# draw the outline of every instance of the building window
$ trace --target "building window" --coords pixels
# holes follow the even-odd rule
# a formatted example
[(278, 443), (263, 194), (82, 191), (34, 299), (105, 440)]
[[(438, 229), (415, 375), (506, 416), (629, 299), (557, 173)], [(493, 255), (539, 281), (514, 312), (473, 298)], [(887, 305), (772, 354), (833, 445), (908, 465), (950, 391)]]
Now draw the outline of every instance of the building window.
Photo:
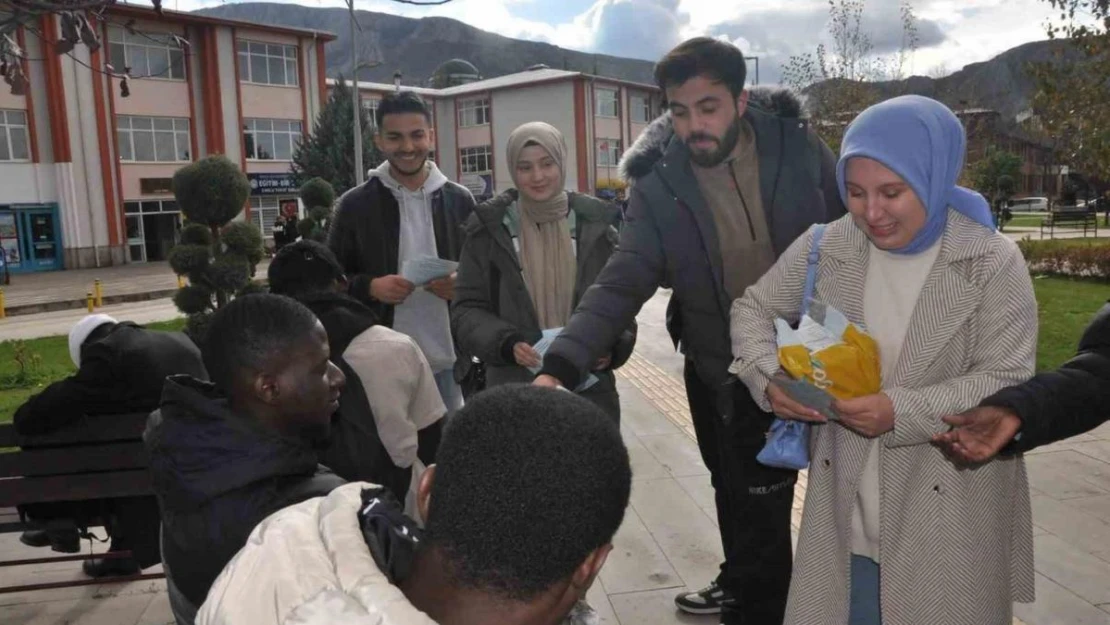
[(296, 46), (253, 42), (240, 40), (237, 44), (240, 81), (268, 85), (282, 85), (295, 86), (299, 84), (298, 75), (297, 50)]
[(244, 123), (244, 142), (247, 160), (291, 160), (293, 153), (300, 142), (302, 137), (302, 122), (298, 121), (261, 119), (246, 119)]
[(365, 97), (361, 99), (362, 106), (369, 116), (369, 121), (372, 126), (376, 126), (376, 112), (381, 102), (381, 98)]
[(134, 32), (118, 27), (111, 27), (108, 32), (109, 44), (109, 61), (116, 72), (123, 72), (125, 68), (130, 68), (131, 76), (137, 78), (153, 78), (173, 80), (182, 80), (186, 79), (184, 52), (177, 38), (171, 34), (153, 34)]
[(0, 110), (0, 161), (25, 161), (30, 159), (27, 121), (26, 111), (12, 110)]
[(488, 173), (492, 171), (492, 155), (490, 146), (464, 148), (460, 150), (461, 169), (463, 173), (476, 173), (474, 174)]
[(459, 126), (463, 128), (488, 125), (490, 121), (490, 102), (488, 98), (479, 98), (481, 99), (464, 100), (459, 105)]
[(142, 162), (187, 162), (191, 160), (190, 123), (186, 118), (141, 117), (120, 115), (118, 119), (118, 156), (121, 161)]
[(614, 167), (618, 165), (621, 154), (621, 141), (618, 139), (596, 139), (597, 153), (597, 165), (603, 167)]
[(160, 200), (124, 201), (125, 224), (129, 254), (131, 262), (161, 261), (167, 259), (170, 251), (179, 241), (182, 220), (177, 202), (168, 200)]
[(632, 123), (648, 123), (652, 119), (650, 99), (647, 97), (634, 95), (630, 97), (630, 115)]
[(618, 94), (617, 90), (598, 88), (595, 93), (596, 105), (596, 117), (602, 117), (614, 118), (618, 117)]

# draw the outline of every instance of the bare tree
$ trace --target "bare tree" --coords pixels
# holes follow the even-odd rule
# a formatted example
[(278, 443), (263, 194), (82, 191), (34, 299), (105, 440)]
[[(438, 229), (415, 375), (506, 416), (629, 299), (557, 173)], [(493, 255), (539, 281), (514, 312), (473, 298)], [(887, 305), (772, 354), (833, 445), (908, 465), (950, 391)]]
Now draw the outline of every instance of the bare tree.
[(838, 149), (846, 123), (856, 114), (879, 99), (879, 94), (872, 82), (902, 79), (918, 46), (917, 19), (910, 0), (902, 0), (900, 10), (903, 32), (902, 44), (896, 53), (885, 56), (875, 54), (873, 41), (863, 25), (866, 0), (828, 0), (830, 20), (827, 27), (832, 46), (820, 43), (814, 52), (791, 57), (783, 71), (783, 82), (796, 91), (806, 95), (808, 112), (818, 133), (834, 150)]

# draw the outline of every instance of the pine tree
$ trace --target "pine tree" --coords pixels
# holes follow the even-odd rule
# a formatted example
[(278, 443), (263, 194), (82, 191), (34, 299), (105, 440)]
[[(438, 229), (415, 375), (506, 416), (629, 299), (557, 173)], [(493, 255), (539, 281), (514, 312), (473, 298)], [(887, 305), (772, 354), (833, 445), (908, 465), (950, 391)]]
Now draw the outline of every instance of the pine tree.
[[(354, 133), (351, 98), (351, 89), (340, 76), (316, 122), (310, 135), (305, 136), (292, 157), (292, 172), (300, 185), (316, 177), (329, 181), (339, 195), (355, 185), (353, 144)], [(377, 166), (382, 160), (373, 142), (373, 125), (366, 110), (360, 107), (360, 117), (363, 134), (363, 165), (366, 170)]]

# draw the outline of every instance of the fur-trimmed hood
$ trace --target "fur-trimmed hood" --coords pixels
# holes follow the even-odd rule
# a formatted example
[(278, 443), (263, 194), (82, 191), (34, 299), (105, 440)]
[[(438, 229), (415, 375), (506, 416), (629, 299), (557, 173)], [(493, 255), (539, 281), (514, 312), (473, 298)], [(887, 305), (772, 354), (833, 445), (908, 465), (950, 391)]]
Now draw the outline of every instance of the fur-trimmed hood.
[[(619, 165), (619, 174), (624, 181), (632, 182), (649, 174), (655, 165), (664, 155), (674, 135), (671, 113), (668, 111), (652, 122), (632, 145), (622, 158)], [(794, 93), (786, 89), (764, 88), (749, 89), (749, 106), (775, 116), (785, 118), (802, 118), (802, 103)]]

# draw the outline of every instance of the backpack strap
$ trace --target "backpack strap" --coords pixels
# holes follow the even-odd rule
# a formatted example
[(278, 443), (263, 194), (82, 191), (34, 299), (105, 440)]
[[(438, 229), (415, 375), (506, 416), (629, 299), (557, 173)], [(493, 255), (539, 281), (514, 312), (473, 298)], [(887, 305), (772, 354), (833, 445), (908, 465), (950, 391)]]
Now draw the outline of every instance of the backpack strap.
[(817, 269), (819, 258), (819, 247), (825, 231), (826, 224), (817, 224), (813, 230), (812, 239), (807, 258), (807, 271), (802, 302), (802, 315), (807, 314), (814, 294)]

